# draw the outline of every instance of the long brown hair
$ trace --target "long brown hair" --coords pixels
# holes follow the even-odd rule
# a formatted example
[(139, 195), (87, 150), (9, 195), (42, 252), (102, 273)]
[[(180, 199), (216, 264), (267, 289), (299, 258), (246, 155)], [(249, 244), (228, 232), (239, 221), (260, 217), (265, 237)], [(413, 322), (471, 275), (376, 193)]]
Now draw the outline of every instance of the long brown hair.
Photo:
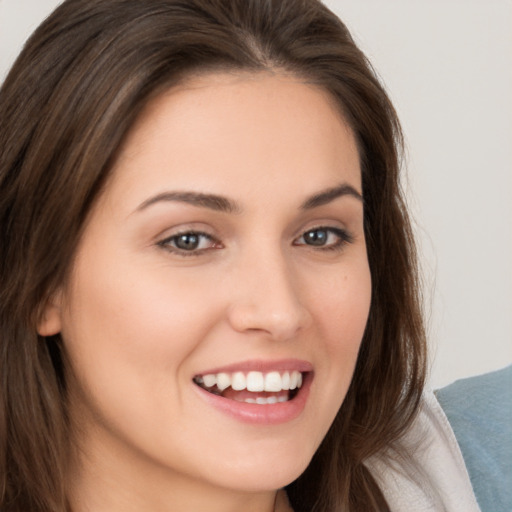
[(0, 508), (7, 511), (60, 512), (71, 509), (66, 497), (66, 466), (70, 450), (62, 346), (59, 336), (43, 339), (35, 332), (41, 308), (66, 276), (86, 218), (108, 175), (118, 148), (139, 113), (151, 98), (195, 73), (222, 70), (282, 70), (318, 85), (331, 94), (356, 136), (361, 160), (367, 246), (373, 286), (370, 314), (351, 387), (328, 434), (305, 472), (286, 489), (296, 512), (383, 511), (388, 509), (382, 494), (363, 462), (395, 442), (412, 421), (421, 395), (425, 373), (425, 341), (420, 309), (418, 273), (412, 234), (399, 183), (401, 134), (395, 111), (371, 67), (342, 22), (317, 0), (67, 0), (33, 33), (0, 90), (0, 494)]

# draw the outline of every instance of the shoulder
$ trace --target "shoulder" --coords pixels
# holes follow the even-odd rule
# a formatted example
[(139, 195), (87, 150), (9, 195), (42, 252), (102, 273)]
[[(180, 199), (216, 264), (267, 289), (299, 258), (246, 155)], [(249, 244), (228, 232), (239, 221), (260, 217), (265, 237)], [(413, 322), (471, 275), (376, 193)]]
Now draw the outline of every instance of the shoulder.
[(479, 510), (471, 485), (461, 452), (449, 423), (433, 393), (429, 391), (424, 393), (418, 415), (408, 430), (392, 449), (371, 459), (367, 465), (381, 488), (393, 512), (433, 512), (442, 510), (446, 512), (478, 512)]
[(512, 510), (512, 365), (501, 370), (483, 375), (460, 380), (436, 392), (436, 396), (444, 411), (456, 436), (478, 500), (483, 512), (494, 512), (498, 510)]

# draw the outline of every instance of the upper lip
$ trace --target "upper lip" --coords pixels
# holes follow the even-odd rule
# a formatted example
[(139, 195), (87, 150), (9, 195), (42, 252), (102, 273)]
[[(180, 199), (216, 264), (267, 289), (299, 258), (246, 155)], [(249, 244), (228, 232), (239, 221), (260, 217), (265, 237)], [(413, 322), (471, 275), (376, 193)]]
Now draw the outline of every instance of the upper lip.
[(290, 371), (309, 372), (313, 371), (313, 366), (308, 361), (290, 358), (292, 359), (268, 360), (248, 360), (230, 364), (225, 366), (212, 368), (198, 373), (195, 375), (202, 375), (224, 373), (259, 371), (259, 372), (266, 373), (273, 371)]

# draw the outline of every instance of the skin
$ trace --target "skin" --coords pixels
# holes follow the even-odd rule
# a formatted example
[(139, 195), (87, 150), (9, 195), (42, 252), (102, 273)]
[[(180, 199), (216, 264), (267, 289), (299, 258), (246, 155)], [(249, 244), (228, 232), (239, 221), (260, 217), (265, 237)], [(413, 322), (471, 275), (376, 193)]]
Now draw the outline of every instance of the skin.
[[(74, 510), (83, 511), (273, 511), (277, 490), (292, 481), (305, 469), (340, 407), (351, 380), (370, 305), (370, 279), (363, 228), (363, 203), (356, 195), (343, 194), (309, 210), (300, 207), (309, 197), (344, 184), (361, 193), (360, 162), (353, 134), (325, 92), (294, 78), (277, 74), (218, 74), (195, 78), (153, 100), (131, 130), (114, 165), (110, 181), (89, 216), (70, 277), (48, 305), (38, 330), (43, 336), (61, 332), (69, 362), (70, 414), (76, 428), (77, 451), (72, 461), (71, 488)], [(211, 406), (200, 397), (192, 378), (205, 370), (248, 360), (272, 360), (298, 358), (313, 364), (314, 377), (304, 411), (291, 421), (275, 425), (253, 425), (241, 422)], [(237, 204), (237, 211), (220, 211), (175, 200), (149, 201), (162, 192), (188, 191), (220, 195)], [(348, 243), (331, 230), (324, 246), (309, 246), (301, 235), (322, 226), (348, 232)], [(191, 231), (204, 232), (199, 250), (187, 252), (175, 248), (174, 234)], [(285, 498), (279, 495), (277, 510), (288, 510)]]

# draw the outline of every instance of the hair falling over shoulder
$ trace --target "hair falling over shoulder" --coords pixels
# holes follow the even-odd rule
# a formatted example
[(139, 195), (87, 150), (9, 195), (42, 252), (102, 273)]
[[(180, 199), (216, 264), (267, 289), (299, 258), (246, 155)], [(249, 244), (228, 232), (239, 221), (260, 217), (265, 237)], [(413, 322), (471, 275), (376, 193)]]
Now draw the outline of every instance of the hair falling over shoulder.
[(295, 512), (363, 512), (389, 510), (382, 493), (364, 463), (368, 458), (392, 446), (412, 421), (418, 406), (425, 376), (426, 358), (415, 245), (400, 185), (401, 133), (395, 111), (371, 67), (342, 22), (318, 0), (66, 0), (31, 36), (0, 89), (0, 471), (0, 509), (4, 511), (61, 512), (70, 510), (66, 491), (67, 461), (70, 453), (64, 354), (59, 336), (38, 337), (36, 327), (42, 307), (66, 278), (87, 214), (109, 176), (112, 161), (127, 131), (150, 98), (191, 75), (211, 70), (281, 70), (316, 84), (329, 93), (356, 136), (361, 160), (367, 246), (372, 279), (372, 305), (352, 384), (332, 426), (306, 471), (286, 488)]

